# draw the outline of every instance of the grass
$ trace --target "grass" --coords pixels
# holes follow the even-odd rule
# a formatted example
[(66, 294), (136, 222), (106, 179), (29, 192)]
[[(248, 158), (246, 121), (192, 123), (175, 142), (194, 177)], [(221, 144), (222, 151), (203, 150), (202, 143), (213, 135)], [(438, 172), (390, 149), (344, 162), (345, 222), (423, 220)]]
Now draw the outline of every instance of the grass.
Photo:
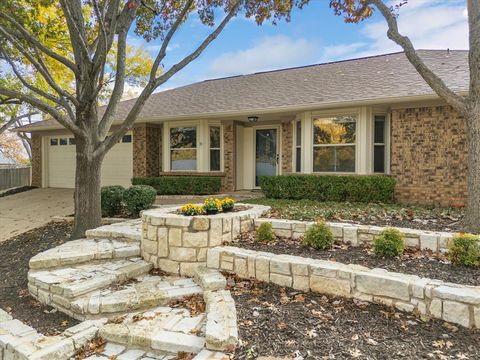
[(311, 200), (293, 200), (277, 199), (258, 198), (241, 201), (246, 203), (267, 205), (272, 207), (272, 217), (287, 219), (311, 221), (317, 220), (357, 222), (362, 223), (388, 222), (392, 220), (399, 222), (434, 222), (451, 223), (459, 220), (463, 215), (463, 209), (451, 208), (443, 208), (431, 206), (391, 204), (371, 203), (327, 202), (322, 202)]

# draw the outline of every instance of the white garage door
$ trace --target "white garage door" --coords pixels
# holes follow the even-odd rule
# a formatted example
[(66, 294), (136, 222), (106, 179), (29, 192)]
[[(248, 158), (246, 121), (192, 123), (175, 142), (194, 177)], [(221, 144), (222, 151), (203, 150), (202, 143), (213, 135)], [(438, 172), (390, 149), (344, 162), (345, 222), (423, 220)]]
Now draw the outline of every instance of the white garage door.
[[(74, 138), (70, 136), (56, 136), (47, 138), (47, 161), (48, 167), (47, 181), (48, 187), (73, 188), (75, 180), (75, 151)], [(107, 154), (104, 159), (102, 166), (102, 173), (101, 180), (102, 186), (111, 185), (118, 185), (127, 186), (131, 185), (131, 179), (133, 176), (133, 168), (132, 159), (133, 155), (132, 134), (128, 134), (123, 137), (122, 141), (114, 146)]]

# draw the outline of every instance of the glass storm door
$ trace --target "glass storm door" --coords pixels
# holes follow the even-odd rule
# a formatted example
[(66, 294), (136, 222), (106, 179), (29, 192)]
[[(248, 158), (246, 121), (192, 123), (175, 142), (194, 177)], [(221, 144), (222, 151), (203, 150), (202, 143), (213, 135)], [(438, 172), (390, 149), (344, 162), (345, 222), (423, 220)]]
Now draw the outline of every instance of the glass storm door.
[(256, 129), (255, 140), (256, 138), (255, 167), (255, 186), (257, 187), (260, 185), (259, 180), (259, 176), (273, 176), (277, 175), (278, 156), (277, 147), (277, 129), (273, 128), (274, 129)]

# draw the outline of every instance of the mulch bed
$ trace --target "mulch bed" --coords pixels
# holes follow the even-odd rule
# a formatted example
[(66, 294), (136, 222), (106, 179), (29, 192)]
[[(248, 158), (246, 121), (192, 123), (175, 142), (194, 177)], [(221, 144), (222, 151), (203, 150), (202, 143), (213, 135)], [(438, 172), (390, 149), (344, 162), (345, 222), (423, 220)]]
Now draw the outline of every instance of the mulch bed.
[(1, 259), (0, 264), (0, 308), (10, 313), (15, 318), (31, 326), (40, 332), (49, 335), (54, 334), (78, 323), (78, 321), (56, 310), (49, 306), (45, 306), (29, 295), (27, 285), (28, 263), (31, 257), (41, 252), (67, 242), (71, 233), (71, 224), (54, 222), (46, 225), (21, 234), (0, 244)]
[(430, 252), (406, 249), (402, 258), (385, 258), (376, 256), (370, 247), (354, 247), (342, 244), (335, 245), (333, 249), (327, 250), (318, 250), (304, 246), (300, 241), (290, 239), (282, 238), (270, 243), (262, 243), (255, 241), (255, 232), (245, 234), (232, 245), (258, 251), (264, 251), (279, 254), (285, 254), (324, 260), (335, 261), (346, 264), (356, 264), (365, 266), (371, 268), (382, 268), (390, 271), (417, 275), (421, 277), (443, 280), (444, 281), (467, 285), (480, 286), (480, 269), (476, 268), (451, 264), (443, 255)]
[(318, 294), (298, 292), (271, 284), (258, 283), (230, 278), (229, 282), (236, 305), (240, 338), (241, 342), (235, 354), (235, 359), (253, 359), (259, 356), (271, 356), (301, 359), (467, 359), (480, 359), (480, 330), (470, 330), (435, 320), (424, 322), (413, 315), (400, 312), (388, 307), (345, 299), (323, 296)]
[(19, 193), (34, 189), (38, 188), (34, 186), (23, 186), (21, 187), (17, 187), (0, 193), (0, 198)]

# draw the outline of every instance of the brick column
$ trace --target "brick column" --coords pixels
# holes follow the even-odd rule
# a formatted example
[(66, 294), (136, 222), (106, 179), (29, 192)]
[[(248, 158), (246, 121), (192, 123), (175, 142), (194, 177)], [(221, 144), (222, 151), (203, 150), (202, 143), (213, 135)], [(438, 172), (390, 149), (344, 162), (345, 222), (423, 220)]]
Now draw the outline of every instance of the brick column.
[(221, 191), (235, 191), (235, 126), (233, 121), (228, 121), (223, 123), (224, 127), (223, 129), (224, 143), (224, 168), (225, 176), (222, 181), (222, 187)]
[(133, 128), (133, 177), (152, 177), (159, 176), (161, 169), (161, 162), (160, 164), (162, 146), (161, 141), (161, 126), (149, 124), (139, 124)]
[(292, 173), (292, 157), (293, 135), (293, 121), (282, 122), (281, 145), (282, 143), (281, 150), (281, 157), (282, 161), (281, 168), (281, 174), (287, 174)]
[(32, 168), (31, 170), (32, 174), (31, 179), (31, 186), (42, 187), (42, 137), (38, 134), (32, 133), (31, 142), (31, 146), (32, 160), (31, 164)]

